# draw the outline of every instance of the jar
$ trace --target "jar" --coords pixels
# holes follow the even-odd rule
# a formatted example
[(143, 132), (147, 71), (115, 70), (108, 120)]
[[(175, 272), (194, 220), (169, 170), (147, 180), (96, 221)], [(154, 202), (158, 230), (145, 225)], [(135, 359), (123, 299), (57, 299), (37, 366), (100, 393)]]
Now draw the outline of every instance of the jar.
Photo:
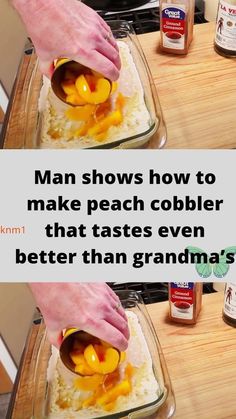
[(224, 298), (223, 315), (223, 320), (228, 324), (231, 326), (236, 327), (236, 284), (234, 283), (226, 283), (225, 288)]
[(178, 323), (189, 324), (195, 324), (201, 309), (202, 299), (202, 292), (203, 284), (199, 282), (195, 283), (189, 282), (171, 282), (169, 285), (169, 315), (171, 320)]
[(191, 42), (193, 37), (194, 14), (195, 6), (195, 0), (160, 0), (160, 32), (161, 36), (160, 47), (163, 52), (171, 53), (176, 54), (187, 54)]
[(225, 57), (236, 57), (236, 0), (229, 0), (225, 1), (223, 0), (219, 0), (218, 12), (217, 16), (216, 27), (215, 40), (215, 44), (214, 44), (216, 52)]

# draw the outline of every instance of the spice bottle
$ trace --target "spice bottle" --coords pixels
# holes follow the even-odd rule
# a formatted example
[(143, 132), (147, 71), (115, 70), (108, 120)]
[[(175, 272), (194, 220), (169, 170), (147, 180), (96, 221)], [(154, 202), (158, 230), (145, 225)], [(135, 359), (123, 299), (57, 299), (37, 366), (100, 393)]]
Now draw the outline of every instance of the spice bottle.
[(169, 285), (169, 297), (170, 319), (178, 323), (189, 324), (194, 324), (197, 322), (197, 318), (201, 309), (202, 297), (202, 283), (198, 282), (197, 283), (187, 282), (171, 282)]
[(229, 0), (225, 1), (223, 0), (219, 0), (218, 10), (216, 23), (215, 44), (215, 49), (217, 53), (226, 57), (236, 57), (236, 0)]
[(236, 283), (226, 283), (225, 288), (224, 299), (223, 316), (223, 320), (228, 324), (231, 326), (236, 327)]
[(194, 11), (195, 7), (195, 0), (160, 0), (160, 33), (161, 37), (160, 42), (160, 46), (161, 50), (168, 53), (181, 54), (187, 54), (191, 42), (193, 37)]

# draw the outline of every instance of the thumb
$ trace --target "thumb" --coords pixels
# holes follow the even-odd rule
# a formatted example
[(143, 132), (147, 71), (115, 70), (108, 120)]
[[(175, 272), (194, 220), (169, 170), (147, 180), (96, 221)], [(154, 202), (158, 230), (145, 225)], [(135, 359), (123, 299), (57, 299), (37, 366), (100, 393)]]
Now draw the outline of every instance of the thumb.
[(41, 72), (50, 79), (51, 79), (54, 69), (54, 67), (53, 62), (47, 61), (39, 60), (39, 67)]
[(57, 348), (59, 348), (62, 342), (63, 338), (62, 332), (60, 331), (53, 331), (49, 329), (47, 329), (47, 336), (50, 343)]

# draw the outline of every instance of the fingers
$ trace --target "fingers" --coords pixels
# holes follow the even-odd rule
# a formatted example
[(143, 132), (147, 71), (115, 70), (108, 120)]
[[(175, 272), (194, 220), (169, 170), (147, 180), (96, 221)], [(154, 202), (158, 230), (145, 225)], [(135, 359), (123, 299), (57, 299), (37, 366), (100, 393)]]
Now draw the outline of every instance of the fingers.
[(121, 63), (118, 51), (116, 51), (118, 50), (111, 45), (110, 40), (111, 39), (108, 40), (102, 39), (97, 49), (98, 52), (109, 59), (116, 67), (119, 71), (121, 67)]
[(39, 67), (41, 72), (50, 79), (51, 79), (54, 69), (53, 63), (51, 62), (40, 60), (39, 61)]
[(118, 310), (111, 310), (109, 314), (106, 319), (107, 322), (109, 323), (122, 333), (128, 341), (130, 335), (127, 321), (123, 316), (119, 314)]
[(62, 342), (63, 338), (62, 332), (60, 331), (53, 331), (48, 328), (47, 331), (47, 336), (50, 343), (57, 348), (59, 348)]
[(119, 330), (109, 323), (107, 321), (103, 320), (99, 325), (100, 332), (101, 332), (99, 337), (103, 340), (109, 343), (113, 346), (121, 351), (123, 351), (127, 349), (128, 345), (128, 340)]
[(127, 321), (127, 316), (126, 316), (124, 308), (123, 308), (119, 298), (112, 289), (108, 286), (108, 291), (109, 295), (113, 302), (112, 306), (115, 311)]

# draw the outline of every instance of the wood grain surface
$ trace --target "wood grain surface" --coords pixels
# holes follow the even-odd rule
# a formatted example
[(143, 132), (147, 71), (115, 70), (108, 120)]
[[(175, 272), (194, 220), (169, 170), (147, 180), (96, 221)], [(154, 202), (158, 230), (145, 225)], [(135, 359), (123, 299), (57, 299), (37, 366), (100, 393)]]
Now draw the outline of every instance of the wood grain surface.
[(168, 322), (168, 302), (153, 304), (147, 306), (163, 351), (171, 379), (176, 399), (176, 419), (236, 419), (236, 329), (225, 324), (222, 319), (223, 291), (212, 294), (204, 295), (202, 309), (196, 325), (181, 325)]
[[(168, 319), (168, 302), (158, 303), (147, 305), (148, 310), (161, 345), (172, 382), (176, 400), (176, 412), (174, 418), (179, 419), (236, 419), (236, 329), (225, 324), (222, 319), (223, 292), (212, 294), (204, 295), (202, 309), (197, 324), (193, 326), (170, 323)], [(22, 361), (22, 368), (18, 383), (15, 387), (15, 396), (12, 406), (10, 419), (30, 419), (30, 415), (34, 385), (31, 374), (30, 365), (35, 362), (38, 350), (34, 346), (38, 334), (43, 332), (39, 330), (39, 326), (33, 325), (27, 352)], [(38, 399), (44, 396), (38, 390)], [(45, 361), (48, 357), (46, 347)], [(45, 371), (46, 364), (40, 369)], [(44, 387), (43, 382), (41, 382), (40, 386)]]
[[(167, 127), (168, 139), (165, 148), (185, 148), (189, 149), (204, 148), (214, 149), (219, 148), (231, 149), (236, 147), (236, 102), (235, 98), (236, 86), (236, 72), (235, 59), (227, 59), (218, 55), (214, 50), (213, 45), (215, 23), (209, 23), (194, 26), (194, 39), (187, 56), (176, 56), (162, 53), (158, 50), (159, 40), (159, 33), (155, 32), (138, 36), (151, 71), (156, 86)], [(33, 132), (37, 117), (37, 100), (40, 87), (40, 74), (37, 73), (31, 90), (29, 90), (30, 82), (29, 75), (35, 63), (35, 57), (25, 56), (21, 68), (7, 130), (5, 137), (5, 148), (22, 148), (24, 145), (23, 141), (26, 119), (24, 103), (28, 93), (35, 96), (29, 115), (30, 128), (29, 133)]]
[(213, 22), (194, 26), (194, 38), (187, 56), (178, 56), (163, 54), (158, 51), (159, 39), (159, 33), (141, 35), (139, 39), (155, 82), (167, 127), (168, 140), (165, 148), (228, 148), (236, 148), (236, 64), (235, 59), (228, 59), (216, 54), (213, 45), (215, 26)]

